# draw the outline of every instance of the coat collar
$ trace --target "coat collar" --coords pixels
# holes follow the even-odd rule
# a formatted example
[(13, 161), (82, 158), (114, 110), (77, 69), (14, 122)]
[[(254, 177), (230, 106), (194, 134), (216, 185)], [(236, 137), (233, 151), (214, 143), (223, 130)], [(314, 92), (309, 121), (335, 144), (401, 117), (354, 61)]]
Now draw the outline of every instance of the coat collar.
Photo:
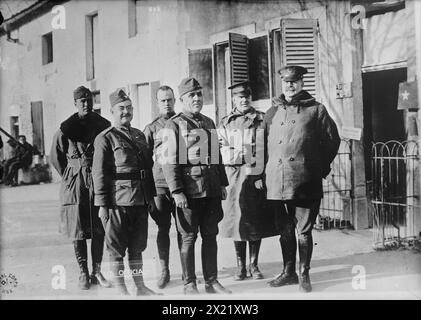
[(243, 113), (239, 111), (236, 109), (235, 110), (231, 112), (231, 114), (226, 117), (226, 123), (228, 123), (235, 118), (243, 116), (246, 120), (248, 120), (252, 122), (256, 119), (261, 120), (263, 120), (263, 116), (261, 112), (259, 112), (253, 107), (252, 107), (245, 113)]
[(92, 112), (84, 119), (80, 119), (77, 112), (74, 114), (68, 118), (68, 119), (61, 123), (60, 128), (64, 135), (68, 137), (71, 140), (77, 142), (91, 142), (90, 140), (102, 131), (112, 124), (107, 120), (96, 113)]
[(284, 94), (282, 94), (278, 97), (275, 97), (272, 101), (273, 105), (276, 107), (281, 107), (285, 109), (289, 106), (297, 107), (297, 112), (299, 113), (300, 108), (303, 107), (307, 107), (313, 105), (314, 105), (315, 99), (315, 98), (310, 95), (307, 91), (303, 90), (302, 91), (295, 95), (292, 100), (288, 102), (285, 98)]

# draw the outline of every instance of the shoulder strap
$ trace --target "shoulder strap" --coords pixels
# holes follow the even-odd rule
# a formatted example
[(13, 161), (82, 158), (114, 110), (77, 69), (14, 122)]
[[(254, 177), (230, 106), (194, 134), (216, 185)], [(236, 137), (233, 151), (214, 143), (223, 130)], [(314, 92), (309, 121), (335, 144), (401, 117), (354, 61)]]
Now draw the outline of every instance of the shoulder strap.
[(182, 114), (180, 114), (180, 118), (181, 118), (191, 124), (194, 128), (199, 129), (205, 129), (200, 127), (194, 122), (194, 121), (190, 119), (186, 116)]

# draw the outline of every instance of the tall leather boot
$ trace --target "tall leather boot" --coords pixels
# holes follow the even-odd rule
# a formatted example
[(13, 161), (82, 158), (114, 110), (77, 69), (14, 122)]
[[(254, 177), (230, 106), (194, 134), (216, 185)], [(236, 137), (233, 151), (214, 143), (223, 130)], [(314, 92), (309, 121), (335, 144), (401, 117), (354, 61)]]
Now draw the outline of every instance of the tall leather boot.
[(137, 289), (136, 292), (136, 296), (142, 296), (159, 295), (150, 289), (144, 284), (143, 275), (143, 264), (142, 255), (140, 254), (132, 254), (132, 256), (129, 252), (129, 265), (134, 282)]
[(114, 287), (116, 287), (119, 294), (122, 295), (129, 295), (129, 293), (126, 286), (124, 276), (124, 263), (123, 258), (118, 257), (110, 256), (111, 269), (113, 273), (113, 283)]
[(217, 279), (217, 246), (216, 235), (202, 235), (202, 246), (201, 250), (202, 266), (203, 274), (205, 282), (205, 289), (206, 293), (219, 294), (228, 294), (232, 293), (231, 291), (220, 284)]
[(278, 287), (286, 285), (298, 284), (298, 277), (296, 273), (296, 249), (297, 245), (295, 236), (295, 232), (292, 237), (290, 233), (290, 235), (285, 235), (281, 236), (280, 241), (282, 251), (283, 261), (283, 270), (281, 274), (274, 279), (269, 282), (270, 287)]
[(166, 227), (164, 231), (159, 227), (156, 243), (157, 241), (158, 253), (159, 257), (161, 266), (161, 274), (160, 278), (157, 283), (158, 288), (162, 289), (166, 287), (170, 280), (169, 261), (169, 254), (170, 244), (169, 231)]
[(258, 241), (249, 241), (249, 253), (250, 263), (249, 268), (250, 276), (254, 279), (258, 280), (264, 278), (262, 273), (261, 272), (258, 267), (258, 257), (261, 244), (261, 240), (256, 240)]
[(183, 281), (185, 286), (190, 283), (196, 282), (195, 265), (195, 243), (197, 236), (195, 235), (184, 236), (180, 254), (181, 261), (183, 276)]
[(92, 272), (90, 278), (91, 284), (98, 284), (105, 288), (109, 288), (112, 287), (111, 283), (106, 279), (101, 272), (101, 265), (103, 253), (104, 243), (104, 238), (101, 236), (97, 237), (93, 237), (91, 241), (92, 268)]
[[(177, 231), (177, 243), (179, 251), (180, 258), (180, 262), (182, 266), (182, 258), (181, 254), (182, 244), (183, 243), (182, 239), (182, 235)], [(184, 275), (182, 270), (181, 275), (183, 283), (184, 281)]]
[(245, 241), (234, 241), (235, 250), (236, 254), (237, 266), (237, 271), (235, 275), (234, 276), (234, 280), (239, 281), (246, 279), (247, 275), (246, 264), (246, 248), (247, 242)]
[(80, 269), (80, 273), (78, 285), (79, 289), (84, 290), (88, 290), (90, 286), (89, 279), (89, 272), (87, 262), (87, 247), (86, 240), (75, 240), (77, 241), (73, 241), (76, 258)]
[(311, 258), (313, 249), (312, 234), (308, 235), (301, 235), (299, 239), (299, 252), (300, 264), (299, 268), (300, 268), (299, 290), (303, 292), (312, 292), (312, 287), (309, 274)]

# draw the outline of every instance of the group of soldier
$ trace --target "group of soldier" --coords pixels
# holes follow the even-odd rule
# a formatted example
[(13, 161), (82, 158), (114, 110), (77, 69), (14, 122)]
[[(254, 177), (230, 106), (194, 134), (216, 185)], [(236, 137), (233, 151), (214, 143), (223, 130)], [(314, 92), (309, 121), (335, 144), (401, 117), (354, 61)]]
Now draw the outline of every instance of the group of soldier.
[[(61, 206), (60, 230), (72, 240), (80, 270), (79, 285), (80, 289), (88, 289), (92, 283), (106, 287), (115, 286), (121, 294), (127, 295), (124, 258), (127, 252), (129, 269), (137, 289), (136, 295), (156, 295), (144, 284), (142, 253), (147, 246), (149, 214), (158, 226), (157, 240), (158, 254), (162, 270), (157, 285), (162, 290), (170, 281), (169, 259), (171, 219), (175, 219), (185, 294), (198, 294), (195, 267), (195, 243), (199, 230), (202, 239), (201, 252), (202, 269), (206, 293), (232, 293), (219, 283), (217, 263), (217, 234), (233, 239), (238, 268), (234, 280), (243, 280), (249, 276), (255, 279), (262, 279), (263, 275), (258, 266), (259, 249), (263, 238), (279, 235), (283, 260), (283, 271), (268, 283), (273, 287), (295, 284), (304, 292), (312, 291), (309, 273), (313, 245), (312, 229), (317, 217), (322, 196), (322, 179), (328, 175), (340, 142), (336, 126), (323, 105), (315, 100), (303, 87), (306, 69), (300, 66), (287, 66), (279, 71), (282, 81), (282, 96), (273, 99), (271, 108), (265, 114), (251, 106), (252, 94), (249, 81), (236, 83), (230, 87), (233, 105), (232, 112), (221, 120), (218, 130), (212, 120), (201, 113), (203, 105), (202, 87), (194, 77), (185, 78), (180, 82), (178, 90), (182, 111), (176, 114), (174, 108), (176, 100), (172, 88), (161, 85), (156, 94), (160, 115), (142, 131), (132, 127), (133, 109), (131, 100), (123, 90), (117, 90), (110, 95), (110, 102), (113, 125), (92, 110), (92, 93), (83, 86), (74, 90), (74, 103), (78, 111), (62, 123), (54, 138), (50, 159), (62, 178), (60, 194)], [(110, 268), (113, 274), (112, 283), (101, 274), (104, 238), (110, 257)], [(88, 258), (87, 239), (91, 239), (92, 273), (88, 272)], [(298, 235), (299, 277), (296, 272), (297, 241), (295, 231)], [(249, 266), (246, 262), (247, 241), (249, 246)]]

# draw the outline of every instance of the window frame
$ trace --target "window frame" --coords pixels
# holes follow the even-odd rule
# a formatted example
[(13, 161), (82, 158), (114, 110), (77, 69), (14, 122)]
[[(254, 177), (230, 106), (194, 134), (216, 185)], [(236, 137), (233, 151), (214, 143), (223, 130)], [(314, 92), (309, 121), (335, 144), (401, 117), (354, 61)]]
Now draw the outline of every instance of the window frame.
[(54, 59), (53, 46), (53, 32), (51, 31), (41, 36), (41, 40), (42, 44), (41, 43), (42, 57), (42, 65), (47, 65), (51, 63), (53, 63)]

